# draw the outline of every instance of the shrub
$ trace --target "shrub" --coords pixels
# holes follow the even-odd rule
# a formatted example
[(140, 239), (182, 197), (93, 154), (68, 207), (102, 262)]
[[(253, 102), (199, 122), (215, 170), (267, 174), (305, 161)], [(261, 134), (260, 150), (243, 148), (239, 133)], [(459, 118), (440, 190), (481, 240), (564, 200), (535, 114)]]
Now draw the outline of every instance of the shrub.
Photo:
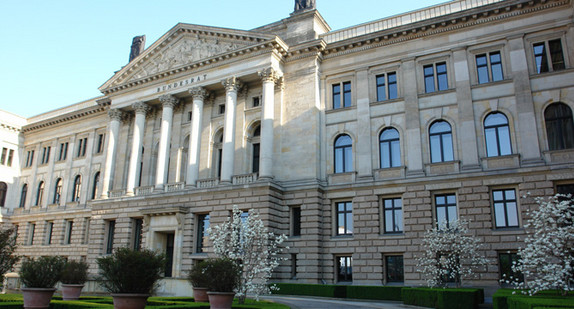
[(121, 248), (114, 251), (112, 255), (96, 259), (99, 267), (99, 275), (98, 280), (105, 289), (112, 293), (128, 293), (151, 294), (157, 282), (161, 277), (163, 273), (165, 265), (165, 258), (163, 254), (150, 250), (145, 249), (138, 251), (127, 248)]
[(483, 303), (484, 297), (484, 291), (481, 289), (445, 289), (423, 288), (403, 288), (401, 292), (403, 302), (408, 305), (414, 305), (442, 309), (461, 309), (478, 308), (479, 304)]
[(65, 264), (60, 281), (64, 284), (83, 284), (87, 281), (89, 265), (85, 262), (81, 261), (69, 261)]
[(204, 288), (208, 286), (209, 281), (206, 274), (205, 273), (207, 266), (208, 268), (208, 264), (206, 261), (202, 261), (193, 266), (191, 270), (189, 271), (188, 276), (187, 278), (193, 287), (202, 287)]
[(364, 299), (391, 300), (394, 301), (402, 301), (401, 292), (403, 286), (347, 286), (346, 289), (347, 290), (346, 295), (347, 298)]
[(19, 275), (22, 282), (28, 288), (53, 288), (60, 279), (61, 278), (61, 274), (65, 264), (65, 260), (61, 257), (57, 256), (46, 256), (35, 259), (27, 259), (23, 261)]
[(205, 261), (205, 269), (204, 273), (207, 280), (207, 287), (210, 292), (233, 292), (238, 287), (240, 278), (240, 268), (235, 261), (225, 258), (217, 258)]
[(574, 308), (574, 294), (569, 294), (569, 296), (560, 296), (561, 291), (557, 290), (542, 291), (533, 296), (528, 295), (527, 291), (517, 291), (510, 289), (499, 289), (493, 296), (493, 309), (522, 309), (526, 308), (530, 309), (555, 308)]
[(276, 288), (271, 290), (273, 294), (290, 295), (316, 296), (323, 297), (347, 298), (347, 286), (330, 285), (308, 284), (280, 283), (273, 284)]

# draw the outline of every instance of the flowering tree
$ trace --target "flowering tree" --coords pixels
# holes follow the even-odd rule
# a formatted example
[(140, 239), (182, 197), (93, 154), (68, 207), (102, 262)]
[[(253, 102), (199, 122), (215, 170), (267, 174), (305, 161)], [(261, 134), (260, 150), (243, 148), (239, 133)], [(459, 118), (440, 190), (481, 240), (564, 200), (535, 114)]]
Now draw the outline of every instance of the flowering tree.
[(288, 238), (284, 235), (276, 235), (268, 231), (259, 217), (259, 214), (252, 209), (250, 209), (247, 216), (242, 216), (243, 213), (234, 205), (231, 219), (220, 225), (211, 228), (208, 232), (213, 245), (214, 251), (218, 256), (229, 258), (238, 262), (242, 271), (240, 283), (237, 292), (240, 303), (244, 303), (247, 293), (253, 293), (256, 298), (263, 293), (268, 293), (269, 289), (267, 283), (271, 276), (273, 271), (283, 259), (279, 255), (283, 249), (279, 246)]
[(475, 269), (487, 264), (489, 260), (479, 255), (480, 245), (480, 239), (469, 234), (468, 225), (468, 221), (460, 220), (442, 224), (435, 228), (426, 232), (423, 241), (423, 245), (426, 249), (425, 253), (417, 259), (417, 266), (426, 278), (428, 287), (446, 287), (448, 282), (454, 282), (456, 287), (460, 287), (463, 278), (471, 278)]
[(574, 278), (574, 200), (571, 195), (564, 195), (559, 194), (547, 199), (539, 198), (535, 199), (539, 207), (526, 213), (530, 218), (525, 226), (531, 229), (524, 241), (526, 246), (518, 251), (519, 259), (512, 267), (513, 271), (524, 275), (526, 281), (520, 282), (514, 278), (514, 284), (519, 288), (529, 289), (528, 293), (532, 295), (542, 290), (555, 289), (561, 291), (563, 296), (574, 289), (572, 282)]
[[(12, 270), (15, 263), (19, 261), (20, 257), (14, 255), (17, 246), (16, 242), (17, 236), (16, 232), (16, 228), (10, 228), (6, 229), (0, 230), (0, 276), (2, 276), (6, 273)], [(1, 287), (1, 281), (0, 284)]]

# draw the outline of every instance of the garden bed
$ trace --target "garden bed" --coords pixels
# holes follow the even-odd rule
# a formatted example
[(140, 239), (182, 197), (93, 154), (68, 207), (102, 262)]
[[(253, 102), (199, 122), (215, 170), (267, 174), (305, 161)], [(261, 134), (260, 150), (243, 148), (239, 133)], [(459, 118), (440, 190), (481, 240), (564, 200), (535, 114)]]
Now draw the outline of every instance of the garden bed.
[(543, 291), (533, 296), (523, 294), (521, 290), (507, 289), (499, 289), (493, 296), (493, 309), (555, 309), (564, 308), (574, 308), (574, 293), (572, 293), (568, 296), (560, 296), (556, 291)]

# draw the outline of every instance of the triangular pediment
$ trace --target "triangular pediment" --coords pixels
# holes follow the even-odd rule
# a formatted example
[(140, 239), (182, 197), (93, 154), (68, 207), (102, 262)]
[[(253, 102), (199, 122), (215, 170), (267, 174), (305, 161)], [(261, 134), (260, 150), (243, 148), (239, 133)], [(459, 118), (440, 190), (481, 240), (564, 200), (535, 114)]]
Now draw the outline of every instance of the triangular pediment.
[(274, 40), (275, 36), (256, 32), (185, 24), (180, 23), (159, 39), (142, 53), (119, 71), (109, 80), (100, 87), (100, 91), (123, 84), (141, 80), (166, 72), (208, 59), (244, 49), (253, 45), (257, 45)]

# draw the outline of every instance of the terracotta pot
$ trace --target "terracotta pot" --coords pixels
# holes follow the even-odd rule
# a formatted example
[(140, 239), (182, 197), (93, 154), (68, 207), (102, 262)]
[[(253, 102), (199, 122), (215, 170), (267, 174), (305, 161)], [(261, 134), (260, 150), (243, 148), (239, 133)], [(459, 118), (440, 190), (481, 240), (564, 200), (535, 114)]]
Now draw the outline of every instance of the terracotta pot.
[(208, 289), (209, 288), (197, 287), (193, 287), (193, 291), (194, 301), (197, 302), (208, 302), (209, 300), (207, 293)]
[(68, 300), (78, 300), (81, 294), (81, 292), (84, 286), (83, 284), (62, 284), (61, 287), (62, 294), (63, 300), (67, 301)]
[(24, 302), (24, 308), (27, 309), (32, 309), (32, 308), (36, 309), (49, 308), (50, 302), (53, 295), (56, 290), (55, 288), (21, 288), (23, 296)]
[(231, 309), (233, 300), (235, 293), (231, 292), (207, 292), (209, 298), (210, 308), (213, 309)]
[(123, 293), (119, 294), (111, 294), (113, 298), (114, 309), (144, 309), (146, 305), (149, 294), (132, 294)]

